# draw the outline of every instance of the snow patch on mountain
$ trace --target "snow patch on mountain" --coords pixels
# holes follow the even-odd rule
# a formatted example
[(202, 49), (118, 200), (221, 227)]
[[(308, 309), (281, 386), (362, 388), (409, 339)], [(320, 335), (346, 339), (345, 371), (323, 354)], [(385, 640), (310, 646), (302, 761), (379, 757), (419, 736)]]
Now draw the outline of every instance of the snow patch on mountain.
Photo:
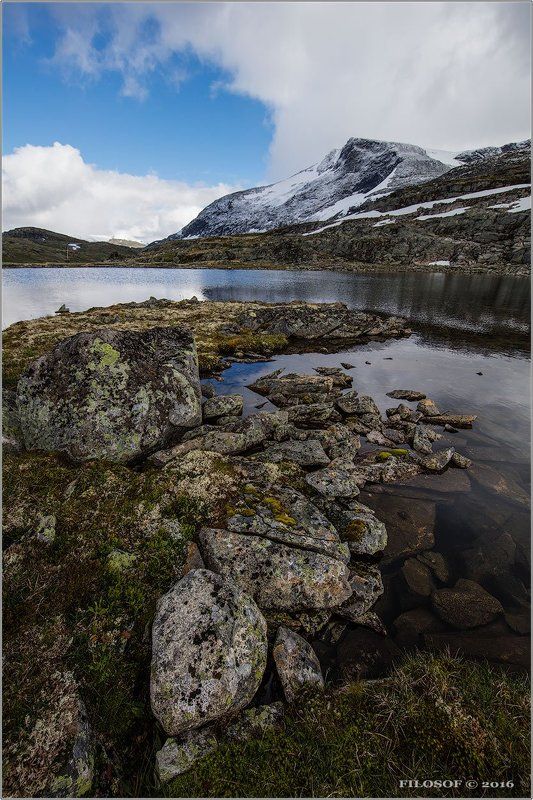
[(195, 236), (222, 236), (259, 230), (267, 230), (310, 221), (322, 221), (346, 214), (369, 199), (376, 199), (397, 189), (430, 180), (450, 170), (450, 165), (430, 156), (423, 148), (408, 144), (351, 138), (342, 148), (331, 151), (318, 163), (286, 179), (270, 185), (238, 192), (220, 198), (209, 205), (180, 232), (183, 239)]

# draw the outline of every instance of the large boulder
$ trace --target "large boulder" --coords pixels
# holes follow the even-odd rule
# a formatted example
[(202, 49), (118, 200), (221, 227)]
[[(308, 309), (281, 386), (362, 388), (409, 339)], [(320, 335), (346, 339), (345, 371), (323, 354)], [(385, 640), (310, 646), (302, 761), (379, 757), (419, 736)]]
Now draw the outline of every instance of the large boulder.
[(209, 568), (233, 581), (253, 597), (262, 609), (273, 609), (291, 612), (333, 608), (339, 605), (351, 595), (352, 591), (349, 581), (349, 571), (345, 562), (327, 555), (298, 547), (292, 547), (261, 536), (234, 533), (226, 530), (205, 528), (199, 533), (204, 558)]
[(195, 570), (190, 572), (159, 600), (152, 633), (151, 702), (153, 712), (169, 736), (176, 736), (186, 731), (198, 728), (231, 713), (241, 710), (251, 701), (263, 676), (267, 657), (266, 623), (255, 602), (230, 581), (207, 570)]
[(123, 464), (166, 445), (177, 433), (201, 423), (200, 388), (196, 347), (192, 334), (184, 328), (173, 327), (134, 331), (106, 329), (78, 334), (59, 343), (48, 353), (37, 359), (20, 379), (17, 388), (17, 405), (24, 444), (29, 449), (63, 451), (75, 460), (105, 459)]

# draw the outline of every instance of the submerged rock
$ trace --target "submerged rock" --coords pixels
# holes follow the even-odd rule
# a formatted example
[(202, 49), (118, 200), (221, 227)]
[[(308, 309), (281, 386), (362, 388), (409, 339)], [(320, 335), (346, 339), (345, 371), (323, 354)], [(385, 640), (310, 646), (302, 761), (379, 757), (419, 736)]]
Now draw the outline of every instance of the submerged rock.
[(292, 702), (302, 688), (309, 686), (323, 688), (324, 682), (319, 661), (313, 649), (309, 643), (295, 632), (281, 626), (278, 630), (273, 650), (273, 656), (286, 700)]
[(435, 588), (431, 575), (430, 568), (416, 558), (408, 558), (402, 567), (401, 572), (410, 591), (414, 594), (422, 596), (429, 597)]
[(234, 582), (253, 597), (261, 608), (294, 611), (335, 608), (352, 594), (348, 568), (343, 561), (323, 554), (282, 544), (259, 536), (235, 533), (225, 530), (204, 528), (200, 533), (200, 540), (205, 561), (210, 568)]
[(152, 632), (152, 660), (150, 694), (153, 713), (169, 735), (175, 736), (204, 725), (245, 707), (251, 700), (261, 681), (266, 664), (266, 623), (254, 601), (232, 582), (207, 570), (196, 570), (190, 572), (159, 600)]
[(191, 333), (184, 328), (172, 327), (139, 331), (108, 329), (78, 334), (57, 344), (51, 351), (37, 359), (21, 377), (17, 387), (17, 406), (26, 449), (62, 451), (75, 460), (100, 459), (124, 463), (162, 447), (179, 432), (199, 424), (201, 420), (200, 388), (196, 347)]
[(478, 584), (470, 580), (464, 579), (459, 579), (453, 588), (439, 589), (432, 594), (432, 606), (441, 619), (456, 628), (466, 629), (484, 625), (493, 620), (503, 611), (501, 603)]

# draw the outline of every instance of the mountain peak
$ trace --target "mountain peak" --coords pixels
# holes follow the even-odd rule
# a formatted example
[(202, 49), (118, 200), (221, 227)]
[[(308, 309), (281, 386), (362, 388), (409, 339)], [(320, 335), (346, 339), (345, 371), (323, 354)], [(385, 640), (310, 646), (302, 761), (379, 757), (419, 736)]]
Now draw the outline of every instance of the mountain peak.
[(428, 150), (413, 144), (352, 137), (341, 148), (332, 150), (319, 162), (281, 181), (227, 195), (213, 202), (179, 233), (169, 238), (190, 238), (260, 232), (305, 222), (326, 220), (346, 214), (369, 199), (375, 199), (398, 189), (419, 184), (440, 176), (459, 164), (521, 147), (528, 143), (509, 144), (499, 148), (489, 148), (457, 154), (443, 153), (441, 161), (438, 151)]

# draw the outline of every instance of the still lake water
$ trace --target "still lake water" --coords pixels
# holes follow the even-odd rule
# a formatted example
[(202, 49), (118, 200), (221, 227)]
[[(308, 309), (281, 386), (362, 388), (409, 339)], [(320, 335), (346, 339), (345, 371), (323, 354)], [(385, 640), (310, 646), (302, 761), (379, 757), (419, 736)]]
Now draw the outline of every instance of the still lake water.
[[(411, 320), (414, 332), (410, 338), (362, 345), (346, 352), (333, 354), (314, 353), (278, 356), (271, 363), (234, 364), (222, 374), (222, 381), (212, 381), (218, 393), (243, 392), (247, 413), (253, 413), (262, 399), (245, 387), (260, 375), (282, 366), (289, 371), (312, 373), (315, 366), (338, 365), (342, 360), (353, 364), (354, 389), (373, 397), (382, 411), (395, 404), (385, 393), (398, 387), (423, 391), (445, 411), (479, 414), (473, 430), (447, 435), (438, 446), (452, 444), (460, 451), (527, 491), (529, 486), (530, 378), (529, 345), (530, 280), (523, 278), (435, 273), (371, 275), (313, 271), (134, 269), (81, 268), (77, 269), (23, 269), (3, 270), (4, 328), (15, 321), (52, 314), (63, 302), (73, 311), (122, 302), (141, 301), (151, 296), (178, 300), (195, 296), (202, 300), (255, 300), (275, 302), (303, 301), (342, 302), (356, 309), (403, 315)], [(484, 537), (493, 539), (508, 531), (523, 549), (528, 549), (529, 515), (524, 509), (513, 509), (506, 498), (474, 485), (469, 495), (437, 499), (436, 548), (449, 557), (458, 577), (462, 574), (460, 551)], [(503, 602), (512, 607), (515, 601)]]

